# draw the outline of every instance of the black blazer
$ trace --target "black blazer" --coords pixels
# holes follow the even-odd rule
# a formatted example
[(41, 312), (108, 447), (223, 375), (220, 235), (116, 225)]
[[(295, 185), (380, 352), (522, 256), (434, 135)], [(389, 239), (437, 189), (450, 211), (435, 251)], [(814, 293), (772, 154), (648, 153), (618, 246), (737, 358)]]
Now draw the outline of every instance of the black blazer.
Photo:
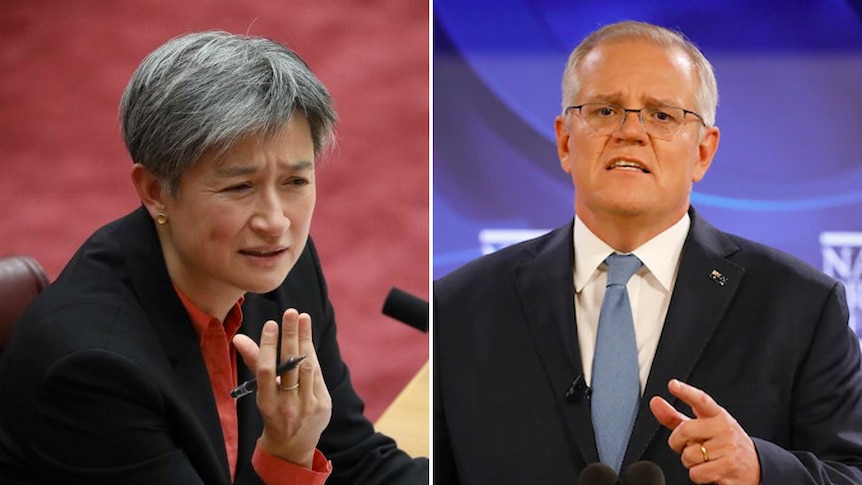
[[(862, 483), (862, 384), (859, 343), (847, 325), (848, 313), (842, 285), (801, 261), (767, 247), (716, 230), (691, 210), (692, 224), (683, 250), (677, 281), (623, 465), (640, 460), (654, 460), (664, 471), (670, 484), (691, 483), (679, 457), (666, 445), (670, 432), (660, 425), (648, 409), (649, 398), (659, 394), (691, 417), (691, 410), (667, 392), (667, 382), (674, 377), (705, 390), (733, 415), (753, 438), (762, 465), (762, 484)], [(598, 460), (588, 401), (582, 389), (566, 398), (567, 391), (583, 372), (575, 327), (572, 223), (537, 239), (509, 247), (475, 261), (437, 281), (434, 288), (434, 452), (435, 484), (474, 484), (575, 483), (584, 466)], [(714, 269), (727, 278), (723, 285), (709, 277)]]
[[(59, 277), (28, 307), (0, 361), (0, 483), (229, 484), (229, 473), (220, 422), (197, 337), (186, 312), (171, 286), (153, 223), (143, 208), (102, 228), (85, 242)], [(244, 322), (240, 330), (258, 341), (263, 323), (270, 318), (280, 322), (280, 313), (291, 306), (312, 315), (313, 339), (333, 405), (331, 422), (323, 433), (318, 448), (334, 463), (328, 484), (428, 483), (428, 460), (411, 460), (391, 439), (377, 433), (363, 415), (363, 403), (353, 390), (348, 370), (340, 357), (333, 314), (314, 244), (310, 241), (281, 287), (265, 295), (247, 294), (243, 307)], [(239, 441), (236, 484), (261, 484), (249, 461), (263, 426), (253, 396), (238, 401)], [(253, 377), (239, 358), (239, 381)]]

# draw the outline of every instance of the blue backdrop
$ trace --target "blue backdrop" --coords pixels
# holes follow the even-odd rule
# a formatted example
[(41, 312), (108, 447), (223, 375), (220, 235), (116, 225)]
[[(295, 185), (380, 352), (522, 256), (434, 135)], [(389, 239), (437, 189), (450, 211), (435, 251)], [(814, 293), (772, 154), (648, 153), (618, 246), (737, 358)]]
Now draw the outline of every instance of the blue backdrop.
[(642, 20), (682, 31), (702, 49), (716, 69), (720, 96), (717, 120), (722, 136), (718, 152), (706, 179), (695, 186), (692, 202), (702, 215), (719, 228), (788, 251), (846, 283), (854, 328), (862, 335), (862, 40), (862, 10), (857, 2), (842, 0), (663, 2), (622, 1), (522, 0), (434, 0), (433, 139), (433, 250), (435, 279), (492, 249), (567, 223), (573, 215), (573, 191), (570, 178), (560, 169), (554, 142), (553, 121), (560, 109), (560, 80), (568, 54), (586, 34), (604, 24), (627, 19)]

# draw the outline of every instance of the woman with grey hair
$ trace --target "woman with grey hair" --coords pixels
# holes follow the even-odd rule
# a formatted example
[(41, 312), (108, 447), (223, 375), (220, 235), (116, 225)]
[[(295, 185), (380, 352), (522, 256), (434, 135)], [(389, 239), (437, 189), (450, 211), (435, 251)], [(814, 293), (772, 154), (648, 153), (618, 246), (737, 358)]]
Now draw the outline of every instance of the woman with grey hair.
[[(368, 423), (338, 350), (333, 312), (309, 229), (315, 198), (315, 162), (332, 143), (335, 116), (327, 90), (296, 54), (273, 40), (206, 31), (173, 39), (145, 58), (128, 84), (120, 108), (123, 135), (133, 162), (132, 180), (143, 207), (95, 232), (82, 246), (54, 284), (38, 297), (22, 318), (0, 364), (0, 483), (246, 484), (305, 483), (428, 483), (427, 459), (412, 460)], [(234, 398), (238, 384), (254, 379), (255, 396)], [(294, 370), (283, 370), (286, 361), (300, 362)]]

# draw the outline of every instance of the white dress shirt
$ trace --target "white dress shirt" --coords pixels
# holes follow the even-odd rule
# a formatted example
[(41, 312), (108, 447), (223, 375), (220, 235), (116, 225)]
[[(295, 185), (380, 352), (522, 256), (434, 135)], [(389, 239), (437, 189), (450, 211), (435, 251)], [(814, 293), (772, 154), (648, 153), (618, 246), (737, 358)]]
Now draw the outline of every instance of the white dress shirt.
[[(643, 265), (627, 284), (633, 317), (638, 355), (640, 389), (643, 393), (658, 344), (676, 279), (681, 253), (690, 225), (690, 219), (687, 212), (678, 222), (631, 252), (642, 261)], [(585, 380), (590, 385), (599, 315), (607, 280), (607, 267), (603, 261), (615, 250), (590, 231), (580, 219), (576, 216), (573, 232), (574, 248), (574, 299), (578, 340)]]

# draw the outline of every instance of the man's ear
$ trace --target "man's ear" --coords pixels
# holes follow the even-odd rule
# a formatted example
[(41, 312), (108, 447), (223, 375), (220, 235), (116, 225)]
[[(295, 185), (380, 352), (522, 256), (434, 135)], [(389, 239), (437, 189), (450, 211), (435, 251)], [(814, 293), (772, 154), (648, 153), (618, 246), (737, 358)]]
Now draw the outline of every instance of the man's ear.
[(711, 165), (715, 154), (717, 150), (720, 138), (720, 130), (716, 127), (706, 127), (702, 135), (701, 140), (698, 146), (698, 158), (693, 171), (692, 178), (692, 182), (696, 183), (702, 180)]
[(166, 214), (166, 198), (168, 195), (157, 177), (142, 165), (137, 163), (132, 166), (131, 177), (134, 186), (142, 203), (150, 214), (154, 220), (159, 214)]
[(562, 115), (556, 117), (555, 122), (555, 132), (558, 155), (562, 169), (567, 173), (572, 174), (572, 168), (570, 159), (569, 140), (570, 136), (568, 123), (564, 116)]

